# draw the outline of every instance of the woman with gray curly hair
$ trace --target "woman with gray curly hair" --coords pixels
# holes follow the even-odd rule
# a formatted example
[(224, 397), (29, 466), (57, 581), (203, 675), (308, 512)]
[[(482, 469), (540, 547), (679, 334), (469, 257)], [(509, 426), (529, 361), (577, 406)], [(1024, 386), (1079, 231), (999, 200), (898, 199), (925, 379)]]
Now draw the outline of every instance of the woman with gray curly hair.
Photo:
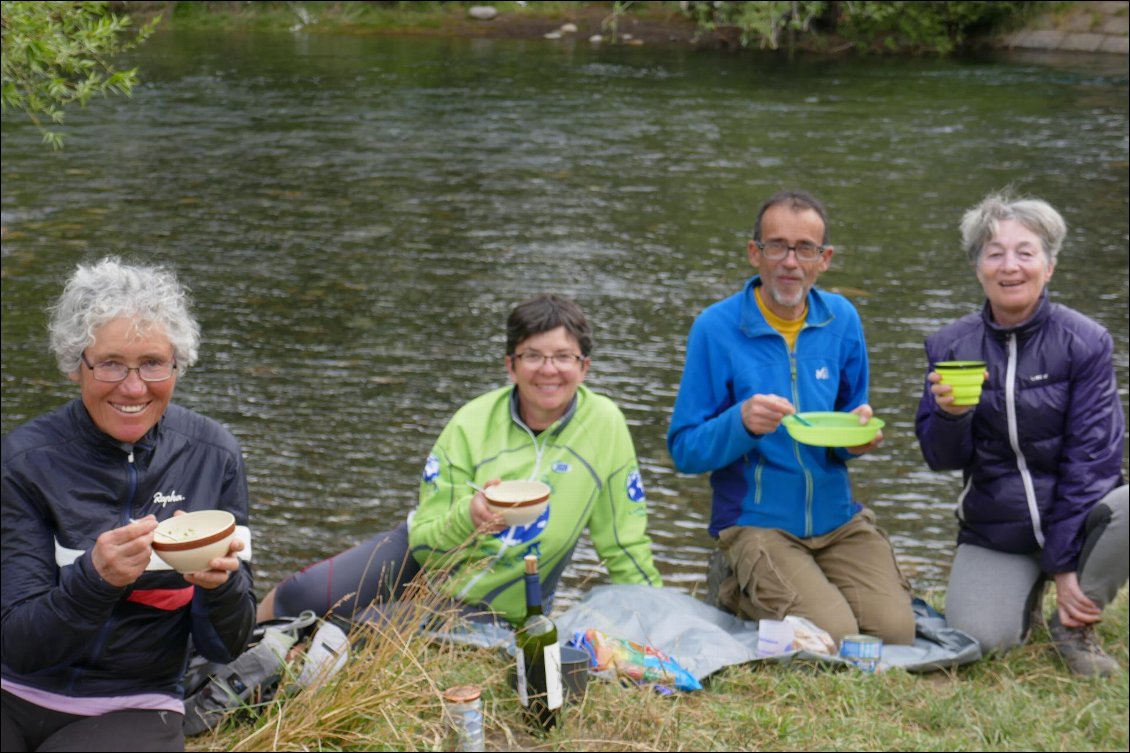
[[(113, 257), (77, 267), (51, 311), (50, 343), (61, 371), (79, 387), (79, 398), (25, 424), (3, 438), (2, 497), (2, 690), (3, 750), (183, 750), (182, 680), (191, 638), (196, 650), (213, 661), (230, 662), (244, 649), (254, 626), (255, 601), (245, 551), (249, 553), (247, 483), (241, 450), (233, 435), (216, 422), (170, 402), (178, 379), (197, 359), (200, 334), (185, 291), (172, 272), (158, 267), (125, 264)], [(213, 559), (206, 570), (182, 576), (153, 554), (152, 541), (159, 522), (178, 514), (205, 509), (225, 509), (235, 515), (238, 534), (226, 555)]]
[[(1125, 420), (1113, 369), (1113, 340), (1106, 329), (1086, 316), (1050, 300), (1047, 291), (1067, 229), (1061, 215), (1044, 200), (991, 195), (966, 212), (961, 223), (962, 244), (987, 298), (981, 310), (951, 323), (927, 339), (928, 371), (916, 419), (916, 430), (925, 459), (934, 470), (963, 470), (964, 487), (958, 499), (958, 544), (947, 590), (946, 607), (948, 623), (976, 637), (984, 650), (1004, 650), (1024, 642), (1032, 623), (1043, 620), (1042, 597), (1047, 581), (1055, 580), (1057, 607), (1047, 624), (1053, 643), (1071, 671), (1085, 676), (1116, 673), (1120, 664), (1103, 652), (1092, 628), (1128, 578), (1128, 488), (1121, 469)], [(987, 375), (979, 402), (971, 406), (955, 399), (952, 385), (942, 382), (933, 366), (944, 361), (984, 361)]]

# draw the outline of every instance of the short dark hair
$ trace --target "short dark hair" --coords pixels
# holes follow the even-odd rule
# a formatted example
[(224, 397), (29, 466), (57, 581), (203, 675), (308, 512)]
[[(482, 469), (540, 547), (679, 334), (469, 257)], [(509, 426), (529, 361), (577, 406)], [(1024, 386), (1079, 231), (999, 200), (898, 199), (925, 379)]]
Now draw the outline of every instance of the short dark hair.
[(575, 302), (558, 294), (545, 292), (519, 304), (512, 309), (507, 322), (506, 355), (513, 355), (518, 345), (529, 337), (556, 329), (563, 326), (577, 341), (585, 358), (589, 357), (593, 347), (592, 331), (582, 310)]
[(752, 238), (756, 241), (761, 241), (761, 224), (763, 216), (769, 208), (786, 203), (792, 211), (797, 212), (811, 210), (816, 212), (824, 224), (824, 235), (821, 243), (826, 246), (829, 241), (829, 235), (827, 213), (823, 203), (811, 194), (802, 190), (783, 190), (774, 194), (763, 203), (757, 215)]

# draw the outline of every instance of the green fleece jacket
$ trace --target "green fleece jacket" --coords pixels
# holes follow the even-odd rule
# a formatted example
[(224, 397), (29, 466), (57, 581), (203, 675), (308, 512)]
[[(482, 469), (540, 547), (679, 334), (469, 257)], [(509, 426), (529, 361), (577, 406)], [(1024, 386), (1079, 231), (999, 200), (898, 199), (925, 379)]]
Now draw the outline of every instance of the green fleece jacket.
[[(646, 531), (647, 517), (646, 500), (632, 439), (622, 413), (612, 401), (581, 386), (568, 412), (550, 427), (536, 436), (520, 419), (514, 387), (505, 387), (479, 396), (462, 407), (444, 429), (431, 452), (423, 474), (419, 505), (409, 523), (409, 540), (414, 557), (432, 573), (442, 573), (438, 586), (443, 593), (466, 603), (486, 606), (516, 624), (525, 616), (523, 557), (536, 553), (547, 602), (585, 527), (613, 583), (661, 585)], [(512, 527), (499, 533), (474, 535), (469, 508), (474, 491), (467, 481), (482, 485), (493, 479), (538, 479), (553, 489), (545, 513), (528, 526)]]

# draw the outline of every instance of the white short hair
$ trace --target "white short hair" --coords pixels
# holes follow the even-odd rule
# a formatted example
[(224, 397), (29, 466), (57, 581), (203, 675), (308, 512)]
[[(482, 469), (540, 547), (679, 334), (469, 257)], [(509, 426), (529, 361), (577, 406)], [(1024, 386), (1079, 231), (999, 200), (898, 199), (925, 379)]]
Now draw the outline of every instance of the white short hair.
[(1036, 198), (1011, 199), (1007, 194), (990, 194), (976, 206), (965, 212), (960, 225), (963, 247), (970, 261), (975, 264), (979, 261), (983, 248), (997, 233), (1002, 220), (1015, 220), (1040, 238), (1042, 249), (1049, 263), (1054, 265), (1067, 232), (1066, 223), (1060, 214), (1046, 201)]
[(95, 332), (116, 318), (131, 317), (139, 325), (158, 326), (173, 346), (178, 369), (182, 373), (197, 361), (200, 336), (199, 324), (191, 314), (189, 292), (179, 283), (173, 271), (161, 267), (123, 264), (117, 257), (107, 257), (92, 265), (79, 264), (58, 299), (50, 308), (50, 345), (61, 371), (69, 376), (80, 368), (83, 351), (93, 343)]

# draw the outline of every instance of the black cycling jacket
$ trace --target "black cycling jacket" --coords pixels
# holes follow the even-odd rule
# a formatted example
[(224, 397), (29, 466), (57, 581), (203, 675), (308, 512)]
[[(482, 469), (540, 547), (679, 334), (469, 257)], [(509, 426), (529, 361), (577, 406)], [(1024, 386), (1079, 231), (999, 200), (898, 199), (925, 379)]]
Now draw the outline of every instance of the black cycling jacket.
[(69, 696), (106, 696), (158, 692), (180, 697), (190, 635), (197, 650), (214, 661), (229, 662), (244, 649), (254, 627), (255, 611), (251, 571), (246, 561), (221, 588), (209, 590), (194, 587), (155, 557), (143, 575), (129, 587), (117, 588), (103, 581), (91, 563), (91, 551), (99, 534), (152, 513), (161, 521), (178, 510), (225, 509), (232, 513), (248, 538), (248, 492), (242, 455), (236, 439), (217, 422), (170, 403), (161, 421), (140, 441), (130, 446), (113, 439), (95, 427), (80, 399), (18, 427), (2, 440), (2, 674), (5, 679)]

